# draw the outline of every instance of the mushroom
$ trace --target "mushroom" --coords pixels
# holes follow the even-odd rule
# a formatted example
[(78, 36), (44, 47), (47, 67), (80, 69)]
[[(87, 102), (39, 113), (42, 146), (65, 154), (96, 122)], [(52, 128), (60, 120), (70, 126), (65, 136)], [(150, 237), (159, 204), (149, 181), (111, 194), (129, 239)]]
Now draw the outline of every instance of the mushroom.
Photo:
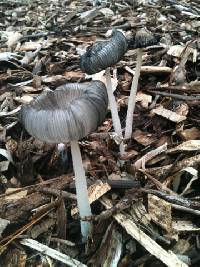
[(131, 138), (132, 133), (133, 115), (135, 107), (136, 97), (137, 88), (139, 79), (142, 62), (142, 48), (153, 45), (157, 44), (159, 40), (159, 36), (157, 35), (152, 34), (151, 32), (146, 29), (142, 29), (137, 32), (136, 33), (133, 39), (133, 40), (130, 41), (134, 43), (134, 48), (137, 48), (137, 55), (135, 73), (132, 82), (130, 96), (129, 95), (127, 114), (126, 120), (125, 135), (125, 139), (127, 139)]
[[(117, 63), (123, 56), (127, 50), (128, 44), (126, 38), (123, 33), (115, 29), (111, 32), (111, 39), (108, 41), (104, 41), (95, 43), (89, 48), (85, 54), (81, 56), (80, 63), (81, 69), (87, 73), (92, 74), (105, 70), (106, 81), (108, 97), (111, 111), (114, 129), (115, 131), (122, 140), (123, 137), (121, 124), (117, 108), (117, 104), (113, 93), (112, 86), (110, 71), (110, 67)], [(120, 149), (121, 156), (124, 152), (124, 147), (121, 142)]]
[[(77, 83), (73, 83), (60, 86), (54, 91), (47, 91), (39, 96), (29, 104), (22, 106), (20, 114), (20, 120), (29, 134), (42, 141), (49, 143), (63, 143), (70, 142), (73, 164), (75, 175), (75, 181), (78, 206), (80, 217), (89, 216), (91, 215), (91, 208), (89, 202), (85, 172), (83, 166), (78, 140), (86, 136), (97, 129), (97, 128), (104, 120), (106, 115), (108, 103), (108, 98), (105, 85), (100, 81), (92, 81), (92, 82), (81, 84)], [(86, 240), (90, 226), (89, 222), (81, 221), (81, 231), (84, 241)]]

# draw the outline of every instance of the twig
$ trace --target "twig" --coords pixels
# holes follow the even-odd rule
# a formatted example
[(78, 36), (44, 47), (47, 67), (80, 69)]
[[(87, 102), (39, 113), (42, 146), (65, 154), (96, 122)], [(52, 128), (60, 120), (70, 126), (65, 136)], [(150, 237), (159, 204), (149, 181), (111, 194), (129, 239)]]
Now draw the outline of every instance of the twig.
[(200, 95), (190, 96), (176, 94), (164, 92), (158, 91), (149, 91), (147, 92), (151, 93), (155, 95), (158, 95), (170, 97), (178, 99), (187, 101), (191, 101), (200, 100)]
[(181, 197), (177, 195), (172, 195), (167, 193), (163, 191), (150, 189), (141, 188), (140, 191), (151, 194), (158, 196), (171, 203), (183, 206), (189, 208), (196, 208), (200, 209), (200, 203), (197, 201), (195, 201)]
[(193, 209), (185, 207), (180, 205), (174, 204), (172, 204), (172, 208), (182, 211), (190, 213), (195, 215), (200, 216), (200, 211), (198, 210)]
[(40, 188), (36, 191), (38, 191), (45, 194), (50, 195), (61, 197), (64, 197), (62, 198), (66, 199), (76, 200), (76, 195), (65, 191), (55, 189), (44, 187)]
[(124, 210), (130, 207), (130, 205), (132, 201), (132, 199), (122, 199), (121, 201), (114, 206), (107, 210), (102, 212), (98, 215), (95, 215), (82, 218), (82, 220), (91, 221), (100, 221), (105, 220), (118, 213), (119, 213)]

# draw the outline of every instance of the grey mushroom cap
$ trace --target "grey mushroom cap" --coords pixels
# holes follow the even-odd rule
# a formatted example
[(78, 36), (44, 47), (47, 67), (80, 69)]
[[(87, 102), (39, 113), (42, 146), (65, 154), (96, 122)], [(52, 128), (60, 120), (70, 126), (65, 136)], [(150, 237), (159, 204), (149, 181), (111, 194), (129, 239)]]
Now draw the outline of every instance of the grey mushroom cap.
[(106, 115), (108, 103), (108, 98), (105, 85), (100, 81), (94, 81), (82, 84), (78, 83), (72, 83), (63, 85), (59, 87), (54, 91), (47, 91), (39, 96), (29, 104), (22, 106), (20, 113), (20, 120), (29, 134), (42, 141), (49, 143), (58, 143), (79, 140), (97, 129), (97, 128), (104, 120)]
[(142, 29), (138, 31), (137, 31), (132, 41), (134, 48), (144, 48), (149, 46), (156, 45), (159, 41), (161, 37), (160, 35), (156, 34), (154, 34), (146, 29)]
[(80, 66), (83, 71), (89, 74), (93, 74), (101, 71), (109, 67), (114, 65), (121, 60), (121, 59), (126, 52), (128, 48), (128, 44), (125, 36), (119, 31), (115, 29), (112, 32), (111, 40), (107, 41), (99, 42), (93, 44), (84, 55), (81, 56), (80, 62)]

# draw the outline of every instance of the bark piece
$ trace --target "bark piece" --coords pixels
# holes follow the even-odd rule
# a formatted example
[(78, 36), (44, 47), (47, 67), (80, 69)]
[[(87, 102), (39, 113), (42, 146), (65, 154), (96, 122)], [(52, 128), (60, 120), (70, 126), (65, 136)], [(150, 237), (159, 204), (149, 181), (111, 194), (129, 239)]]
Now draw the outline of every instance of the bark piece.
[(158, 107), (157, 108), (152, 110), (152, 113), (156, 114), (165, 118), (173, 122), (178, 123), (183, 121), (186, 120), (186, 116), (180, 115), (175, 112), (172, 111), (164, 108), (165, 107), (160, 106)]
[[(89, 200), (90, 204), (97, 200), (98, 199), (110, 190), (112, 188), (106, 183), (101, 182), (103, 181), (97, 181), (95, 184), (91, 185), (88, 189)], [(71, 210), (71, 214), (72, 216), (76, 214), (78, 211), (77, 207), (76, 207)]]
[[(146, 234), (131, 220), (131, 217), (126, 214), (117, 214), (113, 216), (115, 219), (127, 232), (130, 235), (136, 240), (148, 251), (153, 255), (164, 263), (169, 267), (175, 267), (173, 266), (180, 267), (188, 267), (188, 265), (183, 262), (171, 251), (167, 251), (165, 250)], [(112, 204), (109, 199), (108, 199), (104, 197), (102, 200), (102, 204), (107, 208), (111, 208)]]
[(173, 148), (168, 150), (168, 153), (172, 153), (182, 151), (180, 152), (185, 151), (196, 151), (200, 150), (200, 140), (188, 140)]
[(200, 232), (200, 227), (199, 227), (192, 222), (193, 221), (185, 220), (179, 220), (175, 221), (172, 221), (172, 225), (173, 229), (174, 229), (178, 232)]
[(60, 262), (67, 264), (68, 266), (75, 267), (88, 267), (77, 260), (70, 257), (69, 256), (62, 253), (54, 249), (50, 248), (49, 247), (38, 242), (32, 239), (22, 239), (24, 240), (20, 241), (21, 244), (29, 247), (39, 252), (49, 256), (54, 259), (59, 261)]
[(154, 195), (148, 194), (148, 211), (150, 216), (155, 223), (159, 225), (164, 229), (169, 232), (171, 232), (172, 228), (172, 218), (171, 211), (172, 213), (172, 208), (170, 203)]
[(110, 224), (107, 229), (105, 234), (102, 240), (100, 247), (97, 252), (92, 258), (90, 262), (90, 264), (91, 262), (93, 267), (98, 267), (102, 266), (103, 267), (118, 266), (119, 261), (122, 253), (122, 234), (116, 229), (116, 225), (114, 224)]

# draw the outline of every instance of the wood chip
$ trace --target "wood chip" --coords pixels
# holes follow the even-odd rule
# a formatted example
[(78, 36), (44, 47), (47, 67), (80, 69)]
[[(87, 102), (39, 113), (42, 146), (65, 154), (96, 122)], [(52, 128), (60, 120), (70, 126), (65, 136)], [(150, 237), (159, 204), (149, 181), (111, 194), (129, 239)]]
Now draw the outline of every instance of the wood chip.
[(141, 168), (145, 169), (145, 166), (146, 162), (147, 162), (158, 155), (166, 151), (167, 149), (167, 143), (165, 143), (165, 144), (147, 153), (134, 163), (134, 166), (136, 170), (140, 169)]
[(178, 220), (176, 221), (172, 221), (172, 225), (173, 229), (177, 231), (178, 232), (197, 232), (195, 231), (199, 232), (200, 231), (200, 227), (199, 227), (193, 223), (194, 222), (187, 220), (189, 221), (183, 220)]
[(189, 140), (187, 141), (182, 143), (174, 148), (170, 149), (166, 152), (171, 153), (182, 151), (196, 151), (200, 150), (200, 140)]
[(157, 108), (152, 110), (152, 113), (156, 114), (165, 118), (173, 122), (178, 123), (182, 121), (186, 120), (186, 116), (184, 116), (177, 114), (177, 113), (170, 110), (163, 108), (165, 107), (160, 106), (158, 107)]
[[(118, 223), (124, 228), (125, 228), (126, 232), (130, 235), (142, 245), (149, 253), (153, 255), (164, 263), (169, 267), (188, 267), (188, 265), (183, 262), (171, 251), (167, 251), (165, 250), (146, 234), (134, 223), (129, 215), (125, 214), (117, 214), (113, 216)], [(103, 198), (101, 202), (107, 208), (111, 208), (112, 204), (110, 200), (104, 197)]]
[[(97, 181), (97, 182), (90, 186), (88, 189), (89, 200), (90, 204), (92, 203), (101, 197), (111, 189), (110, 185), (106, 183), (104, 183), (101, 181)], [(71, 214), (72, 216), (76, 214), (77, 212), (78, 214), (78, 210), (77, 207), (76, 207), (71, 210)]]
[(132, 135), (133, 138), (139, 143), (145, 146), (147, 146), (151, 144), (157, 140), (156, 136), (154, 136), (154, 135), (147, 132), (144, 132), (138, 129), (139, 130), (135, 130)]
[(172, 228), (172, 208), (170, 203), (154, 195), (150, 194), (148, 194), (148, 211), (150, 216), (153, 221), (164, 229), (169, 232), (171, 232)]
[[(23, 198), (28, 195), (27, 194), (28, 191), (26, 190), (19, 191), (18, 192), (19, 188), (9, 188), (6, 190), (6, 194), (10, 194), (8, 195), (5, 197), (5, 200), (18, 200)], [(15, 193), (13, 192), (18, 191)], [(9, 193), (13, 193), (11, 194)]]
[(31, 239), (22, 239), (24, 240), (20, 241), (21, 244), (29, 247), (45, 255), (49, 256), (54, 259), (67, 265), (73, 267), (88, 267), (84, 264), (83, 264), (77, 260), (72, 258), (69, 256), (47, 246), (38, 242), (38, 241)]
[(187, 141), (188, 140), (200, 139), (200, 130), (198, 128), (194, 127), (191, 127), (193, 128), (182, 130), (184, 131), (178, 131), (177, 133), (182, 139)]

